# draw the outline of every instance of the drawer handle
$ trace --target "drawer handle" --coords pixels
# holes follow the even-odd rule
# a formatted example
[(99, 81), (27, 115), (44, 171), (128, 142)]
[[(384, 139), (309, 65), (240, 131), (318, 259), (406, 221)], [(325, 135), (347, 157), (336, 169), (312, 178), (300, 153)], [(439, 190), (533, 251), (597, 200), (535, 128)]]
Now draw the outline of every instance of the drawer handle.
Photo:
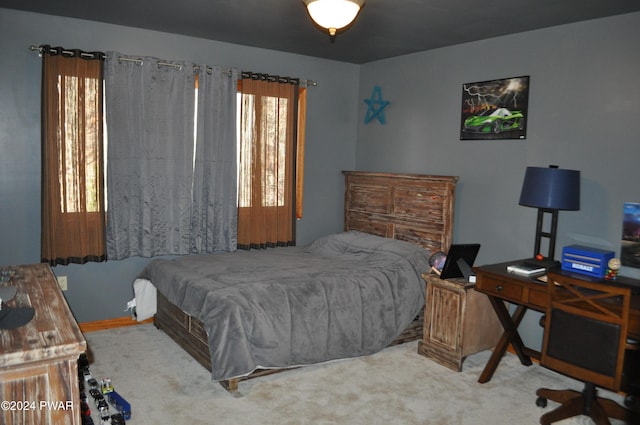
[(495, 289), (498, 291), (502, 291), (503, 290), (503, 286), (501, 285), (497, 285)]

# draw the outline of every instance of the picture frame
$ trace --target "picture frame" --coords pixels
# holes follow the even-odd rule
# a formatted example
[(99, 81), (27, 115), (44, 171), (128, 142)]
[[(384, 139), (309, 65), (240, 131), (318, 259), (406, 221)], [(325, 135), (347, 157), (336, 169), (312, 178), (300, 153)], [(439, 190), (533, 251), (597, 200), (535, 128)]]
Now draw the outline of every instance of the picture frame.
[(515, 77), (462, 84), (462, 97), (460, 135), (460, 140), (526, 139), (528, 116), (529, 84), (530, 76)]
[(463, 277), (468, 280), (471, 269), (473, 266), (481, 245), (477, 243), (471, 243), (469, 244), (452, 244), (446, 256), (446, 259), (440, 275), (440, 279), (446, 279)]
[(640, 203), (632, 202), (625, 202), (623, 206), (623, 218), (622, 227), (621, 248), (620, 255), (621, 265), (634, 268), (640, 268)]

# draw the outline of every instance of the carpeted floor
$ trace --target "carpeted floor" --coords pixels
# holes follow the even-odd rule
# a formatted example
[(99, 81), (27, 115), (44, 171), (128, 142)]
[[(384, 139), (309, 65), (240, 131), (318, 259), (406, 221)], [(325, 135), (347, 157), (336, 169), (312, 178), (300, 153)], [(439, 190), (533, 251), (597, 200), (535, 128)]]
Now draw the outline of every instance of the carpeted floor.
[[(241, 382), (240, 387), (241, 397), (235, 397), (210, 380), (210, 374), (167, 336), (152, 325), (135, 326), (85, 334), (92, 359), (90, 369), (95, 379), (110, 377), (115, 389), (131, 403), (132, 419), (126, 423), (135, 425), (152, 424), (194, 425), (293, 424), (331, 425), (335, 424), (470, 425), (517, 425), (538, 424), (540, 415), (556, 405), (551, 401), (545, 410), (536, 406), (535, 389), (542, 387), (582, 389), (580, 383), (536, 365), (524, 368), (514, 355), (509, 354), (504, 358), (492, 380), (485, 384), (478, 384), (477, 379), (490, 353), (486, 351), (467, 357), (461, 373), (454, 372), (418, 354), (416, 342), (390, 348), (371, 356), (322, 364)], [(580, 417), (558, 422), (563, 425), (591, 424), (590, 418)], [(618, 402), (622, 398), (612, 395)]]

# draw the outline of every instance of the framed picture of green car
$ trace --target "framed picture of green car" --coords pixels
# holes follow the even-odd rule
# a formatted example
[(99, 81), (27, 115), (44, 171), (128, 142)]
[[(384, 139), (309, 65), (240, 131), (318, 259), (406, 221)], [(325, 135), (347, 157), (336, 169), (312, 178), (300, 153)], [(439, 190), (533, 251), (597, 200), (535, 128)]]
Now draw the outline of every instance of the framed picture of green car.
[(462, 140), (526, 139), (526, 133), (528, 112), (529, 76), (517, 77), (462, 84), (462, 98), (460, 138)]

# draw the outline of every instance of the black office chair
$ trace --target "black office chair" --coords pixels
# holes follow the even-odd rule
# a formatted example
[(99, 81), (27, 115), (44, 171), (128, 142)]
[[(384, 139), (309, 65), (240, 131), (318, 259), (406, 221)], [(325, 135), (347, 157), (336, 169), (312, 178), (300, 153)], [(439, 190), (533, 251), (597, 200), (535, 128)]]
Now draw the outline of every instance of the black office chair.
[(627, 332), (631, 294), (630, 289), (587, 281), (554, 273), (548, 273), (549, 300), (544, 323), (545, 329), (540, 363), (544, 366), (585, 382), (584, 391), (541, 389), (537, 391), (537, 404), (544, 408), (548, 399), (560, 403), (556, 409), (543, 415), (539, 422), (544, 425), (579, 415), (587, 415), (597, 424), (611, 425), (608, 418), (620, 419), (629, 424), (640, 424), (640, 415), (608, 399), (598, 397), (596, 387), (617, 391), (632, 384), (636, 377), (631, 374), (623, 374), (626, 353), (630, 366), (637, 367), (626, 352), (627, 346)]

